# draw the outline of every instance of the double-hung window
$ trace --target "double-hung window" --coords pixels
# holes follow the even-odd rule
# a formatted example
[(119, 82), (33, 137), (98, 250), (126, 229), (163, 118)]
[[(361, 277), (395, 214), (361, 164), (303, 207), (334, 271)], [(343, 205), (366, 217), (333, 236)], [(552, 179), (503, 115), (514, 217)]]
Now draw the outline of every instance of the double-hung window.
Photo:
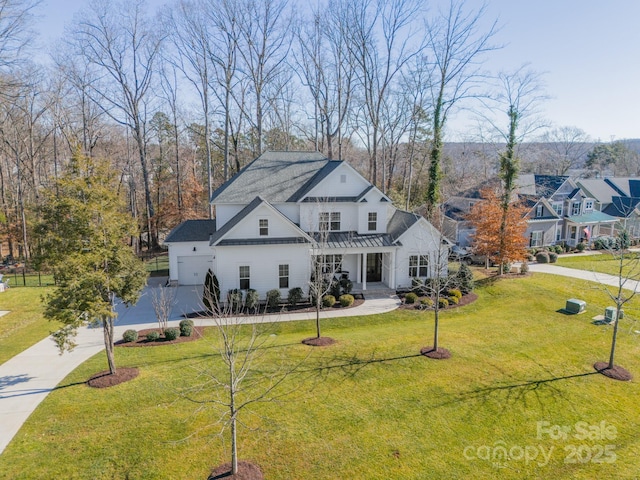
[(409, 276), (413, 278), (418, 277), (426, 277), (428, 273), (428, 255), (413, 255), (409, 257)]
[(284, 288), (289, 288), (289, 265), (287, 264), (280, 264), (279, 267), (279, 288), (283, 289)]
[(369, 212), (368, 215), (368, 231), (376, 231), (377, 229), (377, 212)]
[(319, 215), (319, 231), (339, 231), (341, 219), (340, 218), (340, 212), (321, 212)]
[(268, 232), (269, 228), (268, 223), (268, 219), (259, 219), (259, 235), (262, 236), (268, 236)]
[(240, 266), (239, 269), (239, 279), (240, 289), (243, 290), (248, 290), (250, 287), (250, 267), (248, 266)]

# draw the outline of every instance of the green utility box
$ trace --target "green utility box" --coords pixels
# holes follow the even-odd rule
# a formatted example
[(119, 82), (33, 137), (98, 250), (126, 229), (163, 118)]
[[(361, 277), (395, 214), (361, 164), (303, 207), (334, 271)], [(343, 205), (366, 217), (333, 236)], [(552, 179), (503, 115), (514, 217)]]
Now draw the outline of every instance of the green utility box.
[(576, 299), (568, 299), (566, 302), (565, 310), (570, 313), (575, 314), (584, 313), (586, 310), (586, 302), (582, 300)]
[[(605, 310), (605, 315), (604, 315), (606, 323), (613, 323), (616, 319), (616, 307), (606, 307)], [(619, 320), (623, 318), (624, 314), (623, 310), (620, 310)]]

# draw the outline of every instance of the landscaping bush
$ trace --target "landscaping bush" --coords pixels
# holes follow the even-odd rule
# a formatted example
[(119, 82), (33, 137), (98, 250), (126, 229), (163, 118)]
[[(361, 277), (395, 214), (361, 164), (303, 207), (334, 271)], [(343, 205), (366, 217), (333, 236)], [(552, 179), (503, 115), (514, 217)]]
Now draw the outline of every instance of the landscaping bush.
[(538, 263), (549, 263), (550, 260), (548, 252), (538, 252), (540, 253), (536, 254), (536, 259)]
[(430, 298), (424, 298), (420, 300), (420, 305), (424, 308), (430, 308), (434, 306), (434, 301)]
[(554, 252), (550, 252), (549, 255), (549, 262), (552, 263), (556, 263), (558, 258), (558, 254)]
[(341, 287), (344, 294), (350, 294), (353, 288), (353, 283), (351, 280), (347, 279), (341, 279), (340, 282)]
[(180, 331), (178, 328), (172, 327), (171, 328), (167, 328), (164, 332), (164, 336), (166, 340), (171, 341), (176, 340), (180, 335)]
[(449, 296), (455, 297), (458, 299), (462, 298), (463, 294), (462, 293), (459, 289), (451, 289), (447, 292)]
[(527, 262), (525, 261), (523, 262), (522, 263), (520, 269), (520, 273), (524, 275), (525, 274), (529, 272), (529, 266)]
[(418, 296), (424, 295), (427, 289), (427, 287), (424, 283), (420, 278), (414, 278), (416, 277), (412, 278), (412, 287), (411, 292)]
[(579, 251), (577, 252), (582, 252), (586, 249), (586, 245), (585, 244), (581, 242), (576, 247), (576, 249)]
[(152, 330), (146, 334), (146, 340), (149, 341), (157, 341), (160, 337), (160, 335), (158, 331)]
[(179, 322), (180, 335), (183, 336), (187, 337), (192, 335), (194, 324), (193, 320), (189, 319), (184, 319)]
[(340, 282), (334, 279), (331, 283), (330, 288), (328, 294), (332, 295), (335, 298), (337, 298), (342, 294)]
[(213, 313), (218, 311), (220, 302), (220, 288), (218, 279), (213, 273), (211, 269), (208, 269), (205, 279), (203, 294), (203, 304), (208, 313)]
[(465, 294), (473, 291), (474, 287), (474, 281), (473, 274), (469, 266), (464, 263), (460, 265), (460, 267), (456, 275), (456, 284), (459, 290)]
[(227, 300), (231, 312), (239, 312), (242, 308), (242, 292), (237, 289), (232, 289), (228, 291)]
[(348, 294), (344, 294), (340, 296), (338, 300), (342, 308), (343, 307), (349, 307), (353, 304), (355, 299), (352, 295)]
[(277, 289), (274, 289), (267, 291), (266, 296), (268, 308), (276, 308), (278, 307), (281, 300), (281, 295), (279, 290)]
[(414, 304), (416, 301), (418, 297), (416, 293), (412, 292), (410, 292), (406, 294), (404, 298), (406, 304)]
[(123, 333), (123, 337), (122, 337), (124, 342), (135, 342), (138, 338), (138, 334), (136, 330), (128, 329)]
[(302, 288), (298, 287), (296, 287), (289, 290), (287, 299), (290, 306), (294, 307), (299, 303), (301, 302), (304, 296)]
[(251, 311), (256, 311), (259, 305), (259, 297), (258, 292), (254, 289), (248, 289), (246, 294), (245, 301), (245, 307)]
[(555, 245), (555, 252), (556, 254), (560, 254), (564, 253), (564, 249), (563, 246), (559, 245)]
[(456, 305), (458, 304), (460, 300), (458, 297), (454, 296), (449, 296), (448, 299), (447, 299), (450, 305)]
[(449, 306), (449, 302), (447, 298), (439, 298), (438, 304), (439, 306), (439, 308), (445, 308)]
[(333, 307), (336, 302), (335, 296), (331, 295), (325, 295), (322, 299), (322, 306), (326, 308), (328, 308)]

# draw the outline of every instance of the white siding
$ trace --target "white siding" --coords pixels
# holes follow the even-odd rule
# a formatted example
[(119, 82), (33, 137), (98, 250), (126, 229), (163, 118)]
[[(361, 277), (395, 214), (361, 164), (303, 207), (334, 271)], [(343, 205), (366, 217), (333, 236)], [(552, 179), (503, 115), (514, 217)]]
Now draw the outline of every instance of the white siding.
[(215, 208), (216, 208), (216, 226), (217, 230), (221, 229), (224, 225), (242, 210), (246, 205), (221, 205), (217, 204)]
[(429, 258), (429, 277), (434, 277), (436, 272), (435, 268), (439, 263), (444, 269), (442, 273), (446, 273), (447, 265), (448, 248), (444, 244), (440, 250), (441, 258), (438, 262), (438, 252), (440, 236), (424, 219), (415, 224), (406, 232), (400, 238), (402, 245), (398, 250), (396, 254), (395, 271), (396, 269), (396, 287), (411, 287), (411, 278), (409, 275), (409, 257), (413, 255), (427, 255)]
[(281, 237), (297, 236), (301, 233), (285, 218), (284, 218), (277, 212), (263, 204), (246, 217), (225, 236), (225, 239), (252, 239), (261, 238), (259, 231), (259, 220), (264, 219), (268, 220), (268, 237), (276, 238)]
[[(317, 185), (308, 193), (308, 197), (320, 197), (357, 196), (370, 185), (362, 176), (346, 164), (343, 164), (337, 168)], [(344, 178), (344, 184), (342, 181)]]
[(282, 297), (286, 299), (289, 289), (300, 286), (307, 293), (310, 276), (310, 246), (306, 245), (262, 245), (258, 247), (235, 246), (215, 247), (214, 252), (214, 272), (220, 281), (221, 295), (223, 300), (230, 289), (239, 288), (239, 266), (250, 266), (250, 288), (257, 290), (261, 299), (265, 298), (267, 290), (279, 288), (279, 274), (278, 265), (283, 264), (289, 264), (289, 288), (280, 290)]
[(304, 203), (300, 205), (300, 215), (301, 221), (300, 225), (301, 229), (307, 232), (315, 232), (319, 231), (319, 216), (320, 212), (339, 212), (341, 224), (339, 231), (354, 231), (358, 230), (358, 208), (357, 204), (336, 202), (332, 203)]

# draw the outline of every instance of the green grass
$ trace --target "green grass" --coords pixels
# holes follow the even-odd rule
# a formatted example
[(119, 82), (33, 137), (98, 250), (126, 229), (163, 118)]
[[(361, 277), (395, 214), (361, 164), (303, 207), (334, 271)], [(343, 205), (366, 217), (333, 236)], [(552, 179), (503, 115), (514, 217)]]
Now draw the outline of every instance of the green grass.
[(149, 260), (145, 261), (146, 268), (149, 273), (153, 276), (165, 276), (169, 274), (169, 260), (168, 255), (161, 255), (153, 258)]
[[(557, 264), (564, 267), (572, 268), (608, 274), (617, 276), (619, 274), (620, 262), (620, 258), (605, 252), (601, 254), (582, 256), (562, 256), (557, 259)], [(636, 252), (625, 254), (623, 272), (624, 276), (630, 273), (637, 276), (638, 272), (638, 260), (640, 254)]]
[[(450, 349), (454, 357), (445, 361), (428, 360), (416, 353), (432, 341), (433, 313), (398, 311), (383, 315), (323, 321), (323, 334), (338, 339), (338, 344), (318, 350), (301, 345), (299, 340), (314, 333), (312, 321), (275, 325), (271, 348), (264, 348), (260, 370), (270, 370), (283, 360), (292, 364), (307, 356), (301, 373), (290, 377), (283, 388), (295, 391), (276, 403), (257, 404), (244, 414), (239, 436), (241, 457), (261, 464), (267, 479), (503, 479), (553, 478), (557, 479), (636, 478), (640, 467), (640, 420), (637, 403), (639, 382), (616, 382), (593, 372), (592, 363), (608, 358), (611, 327), (593, 325), (590, 320), (608, 304), (603, 293), (581, 281), (538, 274), (513, 280), (487, 281), (478, 289), (479, 299), (469, 306), (441, 313), (441, 345)], [(184, 388), (196, 383), (195, 374), (203, 366), (221, 368), (210, 337), (195, 342), (171, 346), (117, 349), (117, 365), (140, 367), (140, 376), (129, 383), (97, 391), (82, 384), (90, 375), (106, 367), (103, 353), (80, 366), (41, 404), (0, 458), (0, 478), (25, 479), (50, 478), (81, 479), (205, 479), (211, 467), (226, 461), (228, 444), (217, 437), (219, 409), (200, 409), (179, 395)], [(603, 422), (616, 428), (614, 439), (556, 440), (538, 434), (538, 422), (570, 427), (581, 421), (594, 426)], [(507, 446), (518, 457), (519, 452), (536, 448), (552, 449), (548, 465), (516, 458), (499, 465), (476, 457), (497, 446)], [(640, 376), (640, 345), (626, 322), (619, 337), (617, 363)], [(571, 463), (571, 449), (580, 447), (580, 461), (603, 445), (614, 445), (615, 463)], [(558, 312), (577, 291), (588, 304), (586, 315), (568, 316)]]
[(0, 309), (11, 312), (0, 318), (0, 365), (4, 362), (48, 336), (51, 331), (56, 330), (57, 325), (44, 318), (42, 314), (43, 310), (41, 298), (49, 290), (44, 288), (11, 288), (0, 294)]

